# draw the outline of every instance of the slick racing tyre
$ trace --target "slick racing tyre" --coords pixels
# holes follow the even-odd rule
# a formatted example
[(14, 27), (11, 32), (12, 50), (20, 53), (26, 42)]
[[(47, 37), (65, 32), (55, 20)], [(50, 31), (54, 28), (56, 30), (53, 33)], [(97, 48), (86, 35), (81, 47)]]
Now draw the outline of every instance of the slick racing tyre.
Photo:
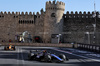
[(6, 50), (6, 47), (4, 47), (4, 50)]
[(68, 60), (68, 58), (65, 58), (67, 57), (63, 54), (60, 54), (59, 56), (62, 60), (63, 58), (63, 62), (64, 61)]
[(45, 56), (45, 61), (47, 62), (51, 62), (51, 56), (49, 54)]

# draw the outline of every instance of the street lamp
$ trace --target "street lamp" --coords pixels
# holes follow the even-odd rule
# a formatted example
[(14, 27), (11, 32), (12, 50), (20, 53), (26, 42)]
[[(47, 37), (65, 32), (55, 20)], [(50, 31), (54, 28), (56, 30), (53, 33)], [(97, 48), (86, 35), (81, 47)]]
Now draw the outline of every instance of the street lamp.
[(93, 39), (93, 44), (97, 43), (96, 40), (96, 31), (97, 25), (96, 20), (97, 22), (96, 17), (99, 18), (100, 18), (100, 15), (97, 15), (96, 12), (96, 10), (93, 16), (95, 21), (94, 24), (92, 24), (94, 28)]
[(94, 22), (93, 26), (94, 28), (93, 39), (93, 44), (97, 43), (95, 42), (96, 34), (96, 16), (97, 16), (96, 12), (95, 1), (94, 2), (94, 15), (93, 13)]
[(94, 25), (93, 23), (94, 30), (93, 35), (93, 44), (97, 43), (95, 42), (96, 34), (95, 36), (96, 32), (96, 21)]

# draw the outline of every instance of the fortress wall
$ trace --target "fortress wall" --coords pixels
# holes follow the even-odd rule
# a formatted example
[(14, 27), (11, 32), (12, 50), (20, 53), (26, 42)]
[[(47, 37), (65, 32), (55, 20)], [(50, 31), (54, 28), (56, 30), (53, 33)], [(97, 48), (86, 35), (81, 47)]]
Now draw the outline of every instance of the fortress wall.
[[(81, 11), (79, 12), (76, 11), (75, 14), (72, 10), (71, 12), (67, 11), (65, 15), (66, 18), (93, 18), (94, 12), (84, 12), (86, 11), (82, 12)], [(97, 16), (100, 14), (99, 12), (96, 12)]]
[(17, 34), (20, 34), (24, 32), (24, 31), (28, 31), (31, 35), (32, 37), (35, 33), (34, 34), (35, 31), (35, 23), (34, 25), (35, 21), (34, 16), (36, 14), (33, 13), (32, 15), (32, 12), (27, 13), (29, 12), (27, 12), (23, 13), (25, 12), (21, 12), (19, 15), (19, 20), (17, 26)]
[[(19, 12), (11, 12), (13, 13), (9, 12), (0, 12), (0, 31), (1, 29), (0, 36), (0, 41), (4, 40), (9, 41), (9, 39), (13, 40), (14, 42), (15, 38), (15, 35), (19, 34), (18, 35), (25, 31), (28, 31), (31, 35), (32, 36), (41, 36), (42, 38), (43, 34), (42, 35), (41, 33), (43, 33), (43, 26), (44, 18), (44, 14), (43, 10), (41, 10), (41, 14), (40, 15), (38, 11), (36, 15), (33, 11), (33, 13), (31, 12), (27, 13), (29, 12), (24, 12), (26, 13), (22, 12), (21, 13)], [(40, 32), (40, 34), (38, 33)]]
[[(64, 34), (64, 41), (67, 42), (71, 42), (84, 43), (85, 40), (86, 42), (85, 38), (86, 40), (86, 34), (85, 36), (86, 32), (88, 32), (93, 33), (89, 36), (91, 36), (90, 39), (91, 39), (91, 43), (93, 43), (93, 35), (94, 29), (93, 25), (95, 22), (95, 20), (93, 16), (94, 12), (82, 12), (84, 13), (80, 12), (79, 13), (77, 12), (73, 13), (73, 12), (68, 13), (70, 12), (66, 12), (66, 14), (64, 14), (64, 27), (63, 25), (64, 30), (63, 28)], [(100, 23), (100, 17), (98, 17), (98, 16), (100, 13), (98, 12), (95, 13), (97, 14), (96, 21), (96, 25), (97, 23), (96, 30), (97, 34), (99, 32), (100, 32), (100, 28), (99, 30), (100, 27), (99, 25), (100, 25), (99, 21)], [(98, 36), (95, 36), (97, 37), (96, 40), (99, 40)], [(99, 41), (98, 43), (100, 43)], [(98, 35), (100, 34), (100, 33), (99, 34)]]
[(0, 13), (0, 17), (1, 15), (0, 20), (0, 31), (1, 29), (0, 34), (0, 39), (1, 37), (0, 41), (4, 40), (9, 41), (7, 40), (12, 39), (13, 40), (15, 36), (17, 23), (18, 21), (18, 14), (16, 12), (16, 15), (13, 11), (12, 13), (8, 12), (3, 12), (5, 13), (1, 12)]
[(38, 12), (37, 11), (36, 16), (35, 29), (35, 35), (33, 36), (39, 36), (43, 39), (44, 30), (43, 26), (44, 28), (44, 16), (45, 14), (42, 9), (41, 14)]

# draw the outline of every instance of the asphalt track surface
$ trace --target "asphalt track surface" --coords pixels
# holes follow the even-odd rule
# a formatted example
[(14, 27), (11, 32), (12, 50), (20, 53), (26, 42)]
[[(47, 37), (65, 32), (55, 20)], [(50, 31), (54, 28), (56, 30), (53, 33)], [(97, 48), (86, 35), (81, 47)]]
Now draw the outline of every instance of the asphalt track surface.
[[(49, 47), (35, 47), (21, 46), (16, 46), (16, 50), (14, 51), (6, 51), (4, 50), (4, 46), (1, 46), (0, 49), (0, 66), (9, 66), (7, 65), (12, 66), (100, 66), (100, 54), (98, 53), (97, 53), (86, 51), (76, 49), (68, 48), (63, 48)], [(46, 49), (47, 51), (51, 53), (55, 53), (57, 55), (61, 54), (65, 54), (69, 59), (69, 61), (65, 61), (64, 63), (54, 63), (56, 62), (52, 63), (48, 62), (32, 61), (28, 60), (28, 57), (27, 57), (30, 50), (38, 50), (36, 49), (40, 50), (44, 50)]]

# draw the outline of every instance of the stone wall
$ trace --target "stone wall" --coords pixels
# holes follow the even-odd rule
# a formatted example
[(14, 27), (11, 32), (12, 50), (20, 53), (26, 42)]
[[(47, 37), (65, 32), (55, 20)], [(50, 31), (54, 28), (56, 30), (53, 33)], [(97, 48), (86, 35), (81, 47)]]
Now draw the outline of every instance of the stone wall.
[[(9, 11), (8, 13), (6, 12), (3, 13), (2, 11), (0, 14), (0, 42), (1, 40), (5, 40), (12, 39), (13, 41), (17, 28), (16, 27), (18, 23), (18, 19), (17, 12), (15, 15), (12, 11), (12, 15)], [(14, 17), (15, 16), (17, 17)]]
[[(63, 31), (64, 35), (64, 42), (69, 42), (84, 43), (88, 43), (89, 40), (91, 45), (92, 43), (93, 45), (93, 41), (95, 41), (95, 45), (96, 44), (100, 43), (99, 41), (100, 39), (98, 36), (100, 35), (99, 31), (100, 33), (100, 28), (99, 30), (100, 26), (100, 17), (98, 17), (99, 13), (100, 12), (96, 12), (96, 16), (97, 15), (95, 19), (94, 16), (93, 18), (94, 12), (90, 13), (90, 12), (85, 13), (87, 12), (82, 12), (84, 13), (81, 12), (77, 13), (79, 12), (72, 13), (74, 12), (69, 13), (68, 11), (65, 15), (64, 13), (64, 24), (63, 29), (64, 27)], [(94, 28), (93, 24), (95, 24), (96, 23), (96, 31), (94, 35)], [(94, 40), (93, 35), (97, 36), (96, 37)], [(88, 32), (89, 32), (89, 35), (85, 34)], [(96, 22), (95, 21), (96, 18)]]
[(15, 41), (15, 35), (19, 35), (24, 32), (27, 31), (31, 34), (32, 38), (34, 37), (32, 36), (38, 36), (43, 37), (43, 34), (40, 35), (39, 33), (43, 33), (43, 29), (44, 17), (44, 10), (43, 12), (42, 10), (40, 15), (38, 11), (36, 14), (31, 12), (27, 13), (29, 12), (24, 12), (26, 13), (22, 12), (21, 13), (19, 12), (15, 12), (17, 13), (11, 12), (13, 13), (7, 12), (0, 12), (0, 43), (2, 40), (8, 42), (10, 38), (12, 41)]

